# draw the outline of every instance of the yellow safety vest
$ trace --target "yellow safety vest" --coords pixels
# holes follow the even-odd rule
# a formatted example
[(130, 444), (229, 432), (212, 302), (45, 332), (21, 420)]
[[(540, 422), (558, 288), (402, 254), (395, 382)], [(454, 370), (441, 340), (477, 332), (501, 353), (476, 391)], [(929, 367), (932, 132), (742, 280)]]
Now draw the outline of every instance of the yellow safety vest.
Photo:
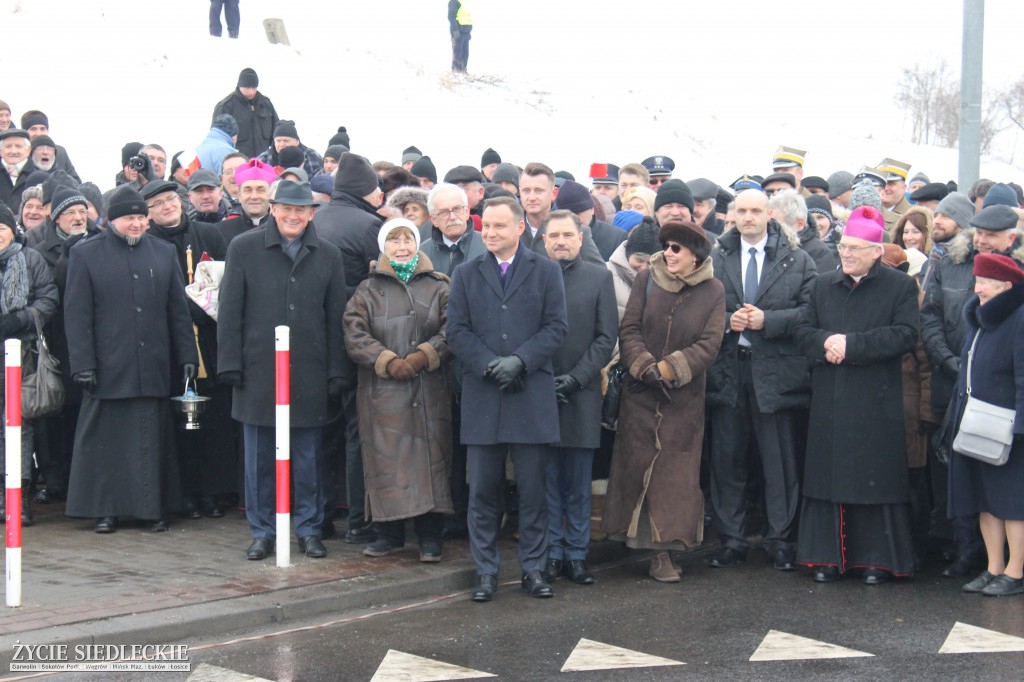
[(466, 8), (466, 3), (462, 2), (456, 16), (456, 22), (461, 26), (472, 26), (472, 16), (470, 10)]

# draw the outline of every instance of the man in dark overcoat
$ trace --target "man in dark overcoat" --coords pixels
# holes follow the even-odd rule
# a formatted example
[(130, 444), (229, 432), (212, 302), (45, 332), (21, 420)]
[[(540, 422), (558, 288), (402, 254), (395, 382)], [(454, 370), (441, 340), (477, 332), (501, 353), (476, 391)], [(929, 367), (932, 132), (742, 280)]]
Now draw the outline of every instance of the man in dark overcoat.
[(749, 189), (736, 196), (736, 228), (719, 238), (712, 254), (716, 277), (723, 283), (726, 299), (726, 332), (715, 363), (709, 371), (707, 396), (714, 436), (711, 445), (711, 492), (716, 527), (724, 548), (708, 562), (714, 567), (729, 567), (744, 561), (749, 548), (746, 538), (746, 492), (749, 480), (748, 453), (751, 441), (755, 441), (763, 475), (768, 530), (764, 545), (776, 570), (794, 571), (795, 520), (799, 504), (798, 442), (794, 410), (807, 408), (810, 403), (810, 379), (807, 359), (798, 352), (792, 335), (808, 304), (817, 271), (813, 259), (801, 249), (797, 236), (769, 218), (768, 198), (761, 190)]
[(321, 537), (323, 502), (317, 471), (322, 429), (328, 419), (328, 395), (338, 395), (352, 376), (344, 361), (342, 319), (346, 300), (342, 255), (336, 247), (320, 239), (312, 221), (316, 205), (308, 183), (281, 181), (271, 207), (272, 219), (263, 227), (248, 231), (230, 241), (221, 288), (218, 318), (218, 378), (233, 387), (232, 417), (243, 424), (245, 459), (245, 494), (246, 514), (253, 540), (246, 554), (251, 561), (268, 557), (275, 543), (275, 326), (286, 325), (290, 330), (291, 477), (294, 488), (292, 518), (301, 551), (314, 559), (327, 556)]
[(148, 234), (147, 203), (132, 186), (122, 186), (112, 192), (107, 212), (110, 228), (81, 242), (70, 250), (64, 306), (72, 378), (85, 391), (76, 432), (66, 512), (69, 516), (97, 518), (96, 532), (114, 532), (119, 515), (154, 521), (152, 531), (166, 530), (165, 514), (178, 508), (179, 486), (168, 397), (178, 388), (182, 373), (172, 376), (171, 367), (181, 370), (186, 379), (195, 377), (198, 359), (181, 273), (173, 246)]
[[(198, 518), (202, 515), (217, 518), (224, 516), (224, 506), (237, 487), (235, 483), (237, 447), (230, 415), (230, 388), (216, 383), (216, 320), (189, 298), (188, 303), (196, 337), (200, 361), (194, 388), (201, 395), (212, 399), (205, 406), (200, 429), (180, 432), (177, 439), (183, 491), (183, 507), (180, 513), (187, 518)], [(186, 285), (193, 283), (196, 268), (201, 261), (223, 261), (226, 253), (225, 239), (215, 225), (190, 218), (184, 209), (174, 182), (159, 179), (147, 184), (141, 192), (149, 207), (150, 235), (172, 244)]]
[(563, 570), (575, 584), (593, 584), (595, 580), (585, 561), (590, 540), (591, 478), (594, 450), (600, 446), (602, 394), (601, 371), (609, 362), (618, 337), (618, 314), (611, 271), (581, 259), (583, 236), (580, 218), (570, 210), (555, 210), (542, 222), (541, 231), (548, 256), (561, 266), (566, 299), (569, 333), (553, 358), (560, 436), (548, 459), (547, 488), (548, 512), (548, 543), (545, 579), (552, 582)]
[(238, 131), (235, 147), (248, 158), (256, 157), (273, 143), (273, 132), (279, 121), (278, 115), (271, 100), (258, 90), (259, 80), (257, 73), (252, 68), (244, 68), (240, 73), (235, 90), (216, 105), (211, 120), (222, 114), (229, 114), (234, 117), (238, 125)]
[(841, 269), (817, 278), (807, 312), (794, 333), (798, 345), (812, 363), (812, 395), (797, 557), (798, 562), (813, 567), (816, 582), (833, 582), (849, 569), (863, 568), (865, 584), (876, 585), (886, 582), (891, 575), (911, 575), (914, 565), (909, 509), (909, 495), (902, 385), (902, 357), (915, 349), (919, 325), (916, 282), (905, 273), (880, 265), (885, 221), (876, 207), (862, 206), (852, 212), (839, 245)]
[(470, 544), (478, 574), (478, 585), (470, 597), (475, 601), (490, 601), (495, 591), (500, 558), (496, 542), (499, 525), (498, 498), (503, 485), (505, 458), (511, 454), (519, 493), (519, 559), (523, 574), (522, 587), (535, 597), (551, 597), (553, 593), (543, 576), (547, 524), (546, 483), (548, 444), (560, 442), (552, 359), (567, 334), (565, 294), (559, 266), (519, 243), (525, 226), (522, 208), (513, 198), (501, 197), (486, 201), (481, 235), (489, 251), (455, 268), (448, 310), (448, 343), (462, 364), (462, 442), (467, 444), (470, 494), (468, 512)]

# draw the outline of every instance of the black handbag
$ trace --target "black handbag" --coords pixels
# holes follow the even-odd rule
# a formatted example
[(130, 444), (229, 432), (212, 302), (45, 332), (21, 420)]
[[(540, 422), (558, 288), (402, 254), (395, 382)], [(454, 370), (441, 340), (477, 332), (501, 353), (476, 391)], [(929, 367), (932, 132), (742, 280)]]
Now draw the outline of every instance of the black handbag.
[(619, 362), (614, 364), (607, 372), (607, 387), (602, 404), (601, 424), (603, 428), (613, 431), (617, 430), (618, 415), (623, 383), (626, 371), (623, 365)]
[(22, 418), (33, 419), (57, 414), (63, 407), (66, 395), (59, 362), (49, 351), (44, 334), (40, 314), (34, 309), (29, 308), (35, 322), (36, 332), (35, 349), (28, 345), (28, 351), (22, 355), (31, 361), (23, 363), (22, 390)]

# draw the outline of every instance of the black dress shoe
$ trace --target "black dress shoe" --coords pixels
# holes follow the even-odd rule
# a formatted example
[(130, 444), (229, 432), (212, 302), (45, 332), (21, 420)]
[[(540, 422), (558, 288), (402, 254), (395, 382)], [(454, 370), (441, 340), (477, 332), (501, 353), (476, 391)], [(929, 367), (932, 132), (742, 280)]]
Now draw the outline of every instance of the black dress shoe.
[(274, 549), (274, 540), (264, 537), (254, 538), (246, 553), (247, 560), (264, 560)]
[(819, 566), (814, 570), (813, 577), (813, 581), (820, 583), (830, 583), (838, 581), (840, 578), (840, 573), (838, 567), (834, 566)]
[(732, 547), (726, 547), (723, 551), (713, 557), (708, 562), (708, 566), (719, 568), (732, 567), (746, 561), (746, 552)]
[(796, 567), (793, 554), (790, 550), (778, 549), (771, 554), (771, 561), (772, 565), (775, 570), (791, 572), (796, 570)]
[(101, 534), (107, 534), (116, 532), (117, 528), (117, 521), (115, 517), (102, 517), (97, 520), (94, 529), (95, 532)]
[(150, 524), (148, 530), (155, 533), (160, 532), (167, 532), (169, 529), (169, 522), (164, 519), (158, 519)]
[(56, 489), (44, 488), (46, 489), (39, 490), (34, 497), (35, 502), (42, 504), (48, 504), (52, 502), (62, 502), (66, 500), (66, 492)]
[(569, 560), (567, 567), (567, 573), (570, 580), (574, 583), (580, 585), (590, 585), (596, 582), (594, 575), (588, 570), (585, 560)]
[(888, 570), (873, 568), (869, 568), (864, 570), (863, 579), (863, 583), (867, 585), (871, 585), (875, 586), (884, 584), (890, 579), (891, 574)]
[(962, 591), (968, 593), (979, 593), (993, 581), (997, 577), (986, 569), (978, 577), (962, 586)]
[(215, 498), (211, 496), (204, 496), (200, 501), (199, 508), (202, 515), (211, 518), (222, 518), (225, 514), (222, 504)]
[(182, 507), (178, 514), (181, 518), (190, 519), (198, 519), (202, 517), (199, 507), (194, 499), (186, 498), (183, 503)]
[(966, 555), (956, 557), (953, 561), (946, 566), (942, 572), (942, 577), (955, 578), (963, 578), (975, 574), (984, 564), (980, 556)]
[(349, 529), (346, 533), (345, 542), (349, 544), (366, 544), (374, 541), (377, 536), (371, 525), (367, 525), (359, 528)]
[(441, 561), (443, 548), (441, 542), (434, 540), (421, 540), (420, 545), (420, 555), (419, 560), (423, 563), (437, 563)]
[(1008, 596), (1024, 593), (1024, 579), (1015, 579), (1004, 574), (995, 577), (985, 588), (981, 590), (981, 594), (985, 596)]
[(298, 538), (298, 546), (300, 551), (310, 558), (323, 558), (327, 556), (327, 551), (320, 537), (315, 535), (311, 535)]
[(385, 538), (378, 538), (366, 546), (363, 551), (364, 555), (372, 557), (383, 557), (402, 549), (404, 545), (395, 543)]
[(560, 559), (547, 559), (544, 569), (542, 573), (544, 580), (549, 583), (554, 582), (559, 575), (561, 575), (564, 569), (564, 562)]
[(545, 580), (541, 571), (534, 570), (523, 574), (522, 581), (522, 589), (526, 590), (532, 597), (541, 598), (548, 598), (553, 596), (553, 590)]
[(475, 602), (488, 602), (492, 600), (497, 588), (496, 577), (491, 575), (479, 575), (477, 586), (471, 594), (471, 600)]

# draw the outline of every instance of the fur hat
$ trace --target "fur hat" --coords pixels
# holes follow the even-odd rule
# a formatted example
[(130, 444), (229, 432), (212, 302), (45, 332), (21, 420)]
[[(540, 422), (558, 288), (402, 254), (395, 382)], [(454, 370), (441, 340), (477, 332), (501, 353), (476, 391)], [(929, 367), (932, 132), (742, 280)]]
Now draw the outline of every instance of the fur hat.
[(658, 235), (659, 242), (663, 247), (670, 241), (685, 247), (693, 253), (698, 263), (702, 262), (708, 258), (712, 248), (702, 227), (694, 223), (686, 221), (668, 222), (660, 228)]
[(386, 205), (397, 209), (402, 212), (405, 206), (410, 203), (418, 203), (427, 208), (427, 201), (428, 191), (418, 187), (404, 186), (396, 189), (389, 195)]
[(1024, 279), (1024, 274), (1013, 259), (1004, 255), (1003, 254), (977, 254), (974, 259), (973, 270), (974, 277), (981, 277), (1015, 284)]

